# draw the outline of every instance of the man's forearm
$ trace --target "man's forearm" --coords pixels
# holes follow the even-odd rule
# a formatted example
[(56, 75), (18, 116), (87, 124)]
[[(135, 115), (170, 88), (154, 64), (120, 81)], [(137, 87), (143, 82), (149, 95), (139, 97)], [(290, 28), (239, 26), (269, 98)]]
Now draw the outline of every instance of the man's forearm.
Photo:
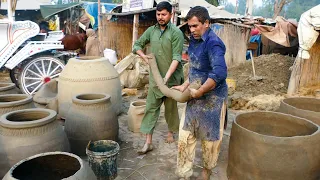
[(216, 83), (213, 79), (209, 78), (205, 81), (205, 83), (197, 90), (199, 91), (203, 94), (204, 94), (213, 89), (216, 87)]
[(165, 77), (168, 81), (169, 79), (173, 73), (174, 73), (177, 68), (179, 64), (180, 63), (176, 60), (173, 60), (165, 76)]

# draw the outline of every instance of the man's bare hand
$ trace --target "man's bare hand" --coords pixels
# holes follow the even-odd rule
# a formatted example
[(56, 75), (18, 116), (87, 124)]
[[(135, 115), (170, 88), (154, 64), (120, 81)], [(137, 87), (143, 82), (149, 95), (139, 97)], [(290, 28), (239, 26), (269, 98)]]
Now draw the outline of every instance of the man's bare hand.
[(191, 96), (194, 98), (198, 98), (202, 97), (204, 93), (202, 91), (191, 88), (189, 88)]
[(152, 57), (147, 55), (141, 56), (142, 59), (148, 64), (149, 64), (149, 59), (152, 59)]
[(181, 85), (179, 86), (174, 86), (170, 88), (173, 89), (177, 90), (181, 92), (184, 92), (187, 88), (187, 86)]

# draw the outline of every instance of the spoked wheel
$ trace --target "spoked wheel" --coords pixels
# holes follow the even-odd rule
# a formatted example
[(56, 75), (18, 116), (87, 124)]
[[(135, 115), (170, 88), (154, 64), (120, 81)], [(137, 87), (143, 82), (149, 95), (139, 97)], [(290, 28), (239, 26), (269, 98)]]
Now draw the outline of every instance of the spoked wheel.
[(18, 79), (20, 88), (23, 93), (31, 95), (38, 91), (42, 85), (46, 83), (59, 76), (61, 72), (64, 67), (64, 64), (58, 59), (53, 57), (47, 56), (42, 56), (35, 58), (23, 66), (22, 71)]

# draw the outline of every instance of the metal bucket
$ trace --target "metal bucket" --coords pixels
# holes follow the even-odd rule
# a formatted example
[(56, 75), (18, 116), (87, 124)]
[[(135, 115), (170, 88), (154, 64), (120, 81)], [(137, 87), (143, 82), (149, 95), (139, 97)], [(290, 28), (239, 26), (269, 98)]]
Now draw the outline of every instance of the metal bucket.
[(89, 163), (90, 166), (96, 176), (98, 180), (114, 180), (117, 176), (117, 155), (119, 151), (120, 147), (118, 143), (114, 141), (110, 140), (101, 140), (97, 141), (89, 142), (86, 149), (86, 154), (88, 155)]

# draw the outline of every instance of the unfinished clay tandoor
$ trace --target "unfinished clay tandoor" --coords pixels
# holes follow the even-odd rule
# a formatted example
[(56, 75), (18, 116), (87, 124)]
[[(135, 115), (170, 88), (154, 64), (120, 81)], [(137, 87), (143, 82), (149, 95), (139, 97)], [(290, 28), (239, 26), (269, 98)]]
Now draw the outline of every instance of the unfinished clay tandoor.
[(0, 95), (11, 94), (17, 94), (21, 93), (19, 91), (14, 83), (0, 83)]
[(45, 179), (52, 180), (57, 179), (70, 180), (95, 180), (97, 179), (88, 164), (79, 157), (73, 154), (65, 152), (49, 152), (45, 153), (39, 154), (24, 159), (16, 164), (8, 171), (3, 180), (15, 180), (19, 179), (24, 180), (36, 180), (40, 179), (47, 180)]
[(10, 168), (12, 166), (19, 161), (35, 154), (53, 151), (69, 151), (70, 149), (69, 143), (66, 135), (62, 127), (56, 120), (56, 112), (52, 110), (46, 109), (39, 109), (36, 108), (32, 109), (28, 109), (10, 112), (1, 116), (0, 123), (0, 177), (3, 177)]
[(251, 112), (241, 114), (237, 116), (233, 124), (231, 134), (229, 145), (229, 149), (227, 175), (230, 180), (294, 180), (316, 180), (320, 179), (320, 133), (319, 126), (308, 120), (294, 116), (281, 113), (271, 112)]
[(32, 100), (32, 96), (24, 94), (7, 94), (5, 95), (0, 95), (0, 115), (2, 115), (6, 113), (18, 110), (26, 109), (30, 108), (34, 108), (34, 104)]
[(105, 93), (111, 95), (111, 101), (115, 111), (116, 111), (118, 115), (121, 111), (122, 105), (121, 84), (117, 72), (114, 68), (106, 58), (89, 57), (85, 57), (75, 58), (71, 58), (59, 76), (58, 95), (59, 108), (59, 112), (62, 117), (66, 116), (72, 102), (72, 97), (78, 94), (87, 93)]
[(320, 99), (312, 98), (300, 97), (297, 97), (293, 98), (288, 98), (281, 101), (279, 110), (277, 111), (284, 113), (308, 119), (312, 121), (320, 126)]
[(118, 135), (119, 127), (117, 116), (111, 104), (110, 100), (110, 96), (106, 94), (81, 94), (73, 97), (73, 102), (69, 111), (66, 117), (65, 126), (65, 130), (67, 134), (68, 138), (70, 142), (72, 152), (78, 155), (85, 155), (86, 147), (89, 141), (102, 140), (117, 140)]

